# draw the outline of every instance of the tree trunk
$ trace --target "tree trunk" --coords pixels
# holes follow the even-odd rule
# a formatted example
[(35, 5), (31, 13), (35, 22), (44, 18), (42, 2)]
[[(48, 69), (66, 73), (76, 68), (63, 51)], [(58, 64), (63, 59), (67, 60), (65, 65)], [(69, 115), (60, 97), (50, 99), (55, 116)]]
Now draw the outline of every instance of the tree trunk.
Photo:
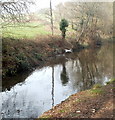
[(51, 25), (52, 35), (53, 37), (54, 32), (54, 30), (53, 27), (54, 29), (53, 24), (53, 17), (52, 8), (52, 4), (51, 0), (50, 1), (50, 9), (51, 21)]

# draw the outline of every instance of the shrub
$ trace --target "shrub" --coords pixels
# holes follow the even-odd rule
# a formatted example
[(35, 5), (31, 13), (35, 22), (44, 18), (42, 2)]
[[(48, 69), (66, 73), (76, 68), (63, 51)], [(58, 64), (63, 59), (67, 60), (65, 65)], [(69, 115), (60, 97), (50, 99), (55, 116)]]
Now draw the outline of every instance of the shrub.
[(16, 59), (18, 67), (20, 70), (26, 70), (30, 68), (30, 65), (26, 56), (26, 55), (23, 54), (25, 53), (19, 53), (21, 54), (17, 55), (15, 59)]

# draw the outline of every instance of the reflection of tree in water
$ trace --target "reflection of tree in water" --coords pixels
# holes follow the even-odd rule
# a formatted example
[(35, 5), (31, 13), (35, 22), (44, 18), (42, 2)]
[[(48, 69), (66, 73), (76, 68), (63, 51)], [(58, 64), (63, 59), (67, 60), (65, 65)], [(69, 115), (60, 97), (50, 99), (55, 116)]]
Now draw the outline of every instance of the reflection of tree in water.
[(96, 50), (89, 49), (87, 49), (82, 51), (78, 53), (76, 53), (78, 54), (73, 56), (76, 56), (72, 62), (71, 60), (71, 67), (69, 71), (68, 71), (71, 75), (68, 76), (72, 78), (68, 78), (72, 80), (73, 80), (73, 86), (79, 91), (91, 88), (95, 83), (99, 83), (102, 84), (103, 80), (102, 80), (103, 78), (102, 71), (100, 71), (101, 69), (99, 58), (98, 53), (99, 51), (95, 49)]
[(100, 76), (100, 73), (99, 75), (97, 64), (96, 64), (98, 60), (97, 57), (97, 51), (88, 50), (84, 50), (86, 51), (80, 52), (82, 53), (78, 55), (78, 58), (80, 62), (82, 77), (82, 81), (83, 83), (82, 90), (88, 89), (89, 88), (96, 83), (96, 78)]
[[(87, 49), (80, 52), (79, 53), (75, 59), (76, 63), (75, 65), (74, 63), (74, 67), (76, 66), (77, 71), (76, 74), (77, 82), (76, 82), (78, 86), (81, 85), (80, 90), (84, 90), (89, 88), (95, 84), (98, 83), (103, 84), (103, 79), (105, 79), (105, 77), (109, 77), (112, 76), (112, 72), (111, 68), (112, 64), (112, 57), (113, 57), (111, 53), (112, 53), (112, 51), (111, 46), (107, 47), (109, 46), (105, 46), (100, 49)], [(79, 68), (80, 65), (80, 70)], [(80, 62), (77, 62), (78, 61)]]
[(63, 68), (61, 75), (62, 84), (65, 85), (68, 83), (69, 78), (68, 78), (66, 70), (65, 63), (62, 64)]
[(54, 105), (54, 66), (52, 66), (52, 108)]

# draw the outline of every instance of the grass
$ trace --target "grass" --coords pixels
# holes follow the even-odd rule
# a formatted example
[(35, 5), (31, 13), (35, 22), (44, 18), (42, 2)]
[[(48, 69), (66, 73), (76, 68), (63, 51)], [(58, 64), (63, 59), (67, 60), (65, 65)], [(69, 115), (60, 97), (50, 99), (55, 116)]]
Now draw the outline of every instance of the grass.
[(99, 89), (92, 89), (89, 91), (93, 94), (102, 94), (103, 93), (102, 89), (98, 88)]
[[(40, 36), (44, 36), (51, 35), (51, 31), (50, 24), (46, 25), (45, 26), (44, 22), (29, 22), (25, 23), (19, 23), (13, 24), (15, 25), (10, 24), (6, 27), (2, 28), (2, 35), (5, 39), (7, 36), (7, 38), (22, 39), (22, 38), (27, 39), (36, 39), (36, 37)], [(54, 35), (57, 35), (61, 36), (61, 32), (58, 28), (59, 25), (57, 23), (54, 27)], [(70, 38), (70, 37), (74, 35), (72, 34), (71, 36), (71, 33), (73, 33), (73, 31), (69, 26), (67, 33), (66, 31), (67, 34), (66, 38)], [(75, 35), (74, 36), (75, 38)]]
[(108, 82), (105, 83), (108, 84), (115, 83), (115, 78), (110, 79)]
[(102, 85), (98, 83), (99, 84), (95, 84), (92, 88), (92, 89), (89, 90), (89, 94), (90, 93), (93, 95), (99, 95), (105, 92), (103, 90), (102, 88), (104, 87)]
[(16, 24), (12, 26), (10, 25), (7, 27), (2, 29), (2, 33), (3, 37), (8, 37), (17, 39), (26, 38), (31, 39), (37, 37), (39, 35), (46, 35), (51, 34), (51, 32), (46, 30), (44, 25), (40, 23), (35, 22), (31, 22), (31, 23), (20, 24)]
[(93, 87), (93, 89), (97, 89), (102, 87), (102, 85), (100, 84), (95, 84)]

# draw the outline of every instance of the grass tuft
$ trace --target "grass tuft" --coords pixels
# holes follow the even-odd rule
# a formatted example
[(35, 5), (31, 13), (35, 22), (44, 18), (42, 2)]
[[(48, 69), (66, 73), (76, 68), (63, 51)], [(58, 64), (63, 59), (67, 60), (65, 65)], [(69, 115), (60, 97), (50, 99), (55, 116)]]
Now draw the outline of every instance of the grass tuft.
[(99, 84), (95, 84), (93, 87), (93, 89), (101, 88), (102, 86), (102, 85), (98, 83)]
[(60, 110), (61, 113), (64, 113), (66, 111), (64, 110)]

